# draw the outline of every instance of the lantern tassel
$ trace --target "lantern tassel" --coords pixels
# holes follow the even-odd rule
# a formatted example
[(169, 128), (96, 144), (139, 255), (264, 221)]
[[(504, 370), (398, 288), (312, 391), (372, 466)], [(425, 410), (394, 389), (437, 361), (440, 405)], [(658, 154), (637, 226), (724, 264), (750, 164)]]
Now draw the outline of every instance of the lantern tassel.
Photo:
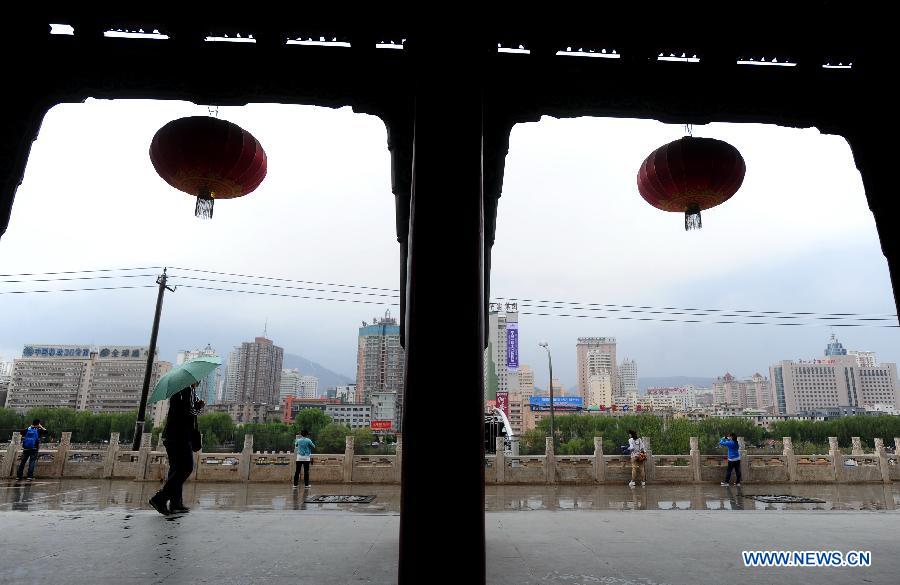
[(697, 204), (691, 204), (685, 211), (685, 231), (702, 229), (701, 210)]
[(195, 216), (204, 219), (210, 219), (213, 217), (214, 199), (208, 190), (204, 190), (197, 196), (195, 208)]

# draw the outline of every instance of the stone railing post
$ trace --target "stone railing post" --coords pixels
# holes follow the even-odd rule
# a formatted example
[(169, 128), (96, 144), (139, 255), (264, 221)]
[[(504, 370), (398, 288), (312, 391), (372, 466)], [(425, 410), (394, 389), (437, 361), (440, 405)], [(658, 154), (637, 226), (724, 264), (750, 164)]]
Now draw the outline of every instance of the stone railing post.
[(594, 471), (594, 476), (595, 482), (600, 483), (605, 482), (606, 474), (606, 468), (603, 450), (603, 436), (596, 436), (594, 439), (594, 459), (593, 463)]
[(740, 467), (742, 478), (742, 482), (747, 482), (750, 478), (750, 468), (749, 461), (747, 457), (746, 445), (745, 438), (739, 436), (737, 439), (739, 447)]
[(652, 445), (648, 437), (641, 437), (644, 445), (644, 448), (647, 458), (645, 462), (645, 472), (646, 480), (650, 481), (655, 479), (655, 463), (653, 455)]
[(852, 442), (852, 446), (851, 455), (863, 455), (864, 453), (861, 443), (860, 437), (851, 437)]
[(501, 484), (505, 482), (506, 458), (505, 447), (505, 438), (501, 436), (496, 437), (495, 466), (495, 483)]
[(242, 451), (240, 455), (240, 479), (245, 482), (249, 481), (253, 455), (253, 434), (245, 434), (244, 439), (244, 443)]
[(394, 474), (395, 482), (399, 485), (402, 481), (402, 439), (399, 432), (396, 439), (395, 452), (395, 465)]
[(13, 432), (11, 438), (9, 445), (7, 447), (6, 454), (3, 461), (3, 468), (0, 472), (0, 477), (11, 477), (17, 465), (17, 452), (21, 443), (21, 436), (19, 432)]
[(545, 480), (547, 484), (552, 484), (556, 482), (556, 465), (554, 445), (552, 437), (545, 437), (545, 466), (544, 470), (545, 474)]
[(796, 482), (798, 478), (796, 459), (793, 448), (791, 437), (783, 437), (783, 455), (785, 459), (788, 473), (788, 478), (789, 482)]
[(149, 433), (142, 434), (139, 446), (138, 461), (135, 477), (135, 481), (142, 481), (146, 480), (148, 471), (151, 452), (151, 434)]
[[(900, 437), (895, 437), (894, 440), (894, 452), (897, 457), (900, 458)], [(900, 464), (900, 461), (898, 461), (898, 464)]]
[(62, 432), (57, 452), (54, 457), (52, 477), (62, 478), (64, 474), (65, 465), (71, 445), (71, 432)]
[(835, 483), (843, 480), (843, 455), (840, 450), (837, 437), (829, 437), (829, 456), (832, 462), (834, 478)]
[(342, 469), (342, 481), (345, 483), (352, 483), (353, 479), (353, 466), (355, 455), (355, 439), (353, 435), (347, 435), (345, 438), (345, 448)]
[(882, 477), (882, 482), (889, 485), (891, 482), (889, 462), (883, 440), (882, 438), (874, 438), (874, 447), (875, 453), (879, 458), (879, 465)]
[(692, 473), (693, 483), (701, 483), (702, 479), (701, 468), (701, 463), (698, 437), (689, 437), (690, 453), (690, 462)]
[(103, 478), (112, 478), (114, 474), (115, 465), (118, 454), (120, 432), (112, 432), (110, 436), (109, 443), (105, 457), (102, 475)]

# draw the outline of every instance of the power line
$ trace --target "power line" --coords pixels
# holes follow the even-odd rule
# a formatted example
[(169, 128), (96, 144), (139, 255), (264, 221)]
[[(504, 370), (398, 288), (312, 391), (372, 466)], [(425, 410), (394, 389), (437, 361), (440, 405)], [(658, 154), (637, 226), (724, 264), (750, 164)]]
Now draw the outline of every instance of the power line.
[(43, 293), (66, 292), (102, 291), (109, 290), (137, 289), (148, 288), (157, 288), (156, 285), (137, 285), (135, 286), (100, 287), (90, 288), (68, 289), (31, 290), (27, 291), (0, 291), (0, 294), (24, 294)]
[(237, 274), (198, 269), (170, 267), (170, 270), (178, 270), (192, 272), (211, 274), (221, 276), (227, 276), (241, 278), (249, 278), (261, 280), (268, 280), (312, 285), (319, 286), (326, 286), (363, 289), (370, 290), (399, 293), (399, 289), (373, 287), (367, 286), (309, 281), (266, 276)]
[(170, 279), (177, 280), (187, 280), (223, 284), (229, 284), (293, 290), (302, 290), (310, 292), (317, 292), (339, 294), (363, 296), (386, 298), (397, 298), (400, 291), (396, 291), (392, 294), (373, 293), (361, 291), (347, 291), (324, 289), (320, 289), (305, 287), (298, 287), (278, 284), (262, 283), (257, 283), (242, 281), (236, 281), (212, 279), (179, 275), (170, 276)]
[(713, 312), (734, 313), (738, 314), (743, 313), (762, 315), (783, 315), (814, 316), (819, 315), (831, 317), (863, 317), (871, 315), (878, 317), (897, 317), (897, 314), (881, 313), (872, 314), (858, 313), (832, 313), (810, 312), (768, 311), (741, 309), (695, 308), (667, 307), (661, 307), (596, 303), (568, 301), (560, 301), (529, 299), (509, 297), (494, 297), (499, 300), (527, 303), (543, 303), (559, 305), (569, 305), (589, 307), (610, 307), (618, 309), (635, 309), (631, 312), (639, 312), (645, 310), (668, 311), (680, 311), (689, 312), (694, 311)]
[(278, 297), (339, 302), (388, 306), (399, 306), (399, 302), (393, 303), (388, 303), (376, 301), (368, 301), (356, 299), (348, 299), (334, 298), (318, 297), (261, 291), (254, 291), (209, 287), (194, 285), (178, 285), (178, 288), (182, 288), (203, 290), (221, 292), (238, 293)]
[(97, 276), (81, 276), (71, 277), (49, 278), (22, 280), (0, 280), (0, 284), (25, 283), (48, 282), (59, 282), (64, 281), (87, 280), (115, 279), (124, 278), (139, 278), (156, 277), (156, 274), (131, 274), (127, 275)]
[(0, 274), (1, 278), (12, 277), (35, 276), (48, 276), (70, 274), (95, 273), (126, 271), (149, 270), (157, 270), (163, 267), (151, 266), (149, 267), (115, 268), (109, 269), (93, 269), (69, 271), (64, 271), (37, 273)]
[[(798, 320), (829, 321), (829, 325), (844, 327), (866, 326), (871, 322), (895, 321), (896, 315), (874, 316), (861, 313), (837, 313), (758, 311), (744, 309), (688, 308), (540, 300), (498, 296), (496, 300), (515, 301), (523, 308), (595, 312), (626, 313), (667, 316), (710, 317), (721, 319), (715, 321), (617, 315), (583, 315), (567, 313), (521, 312), (526, 315), (666, 322), (799, 326), (807, 323), (781, 323), (777, 321)], [(275, 289), (297, 290), (338, 295), (349, 295), (387, 299), (395, 299), (399, 291), (394, 289), (347, 284), (329, 283), (277, 277), (248, 275), (190, 268), (172, 268), (190, 272), (264, 280), (282, 283), (295, 283), (346, 288), (360, 290), (333, 290), (234, 280), (223, 280), (175, 274), (172, 278), (192, 281)], [(0, 284), (151, 277), (155, 274), (83, 276), (25, 280), (0, 281)], [(19, 291), (0, 291), (0, 294), (17, 294), (114, 290), (145, 288), (149, 286), (127, 286)], [(91, 274), (122, 271), (147, 270), (156, 267), (97, 269), (78, 271), (64, 271), (0, 276), (49, 276), (67, 274)], [(398, 305), (379, 301), (270, 293), (268, 296), (337, 302), (356, 302), (362, 304)], [(263, 291), (238, 290), (229, 288), (180, 285), (184, 287), (210, 291), (265, 295)], [(721, 318), (754, 319), (768, 319), (774, 321), (726, 321)], [(836, 321), (862, 321), (867, 323), (833, 323)], [(390, 294), (369, 291), (382, 291)]]

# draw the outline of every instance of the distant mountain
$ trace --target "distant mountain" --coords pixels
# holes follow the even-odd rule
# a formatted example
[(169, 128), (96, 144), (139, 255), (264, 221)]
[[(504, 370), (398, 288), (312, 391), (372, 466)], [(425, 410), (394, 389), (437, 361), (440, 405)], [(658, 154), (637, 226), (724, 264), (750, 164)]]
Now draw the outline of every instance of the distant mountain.
[(319, 381), (318, 387), (321, 394), (327, 388), (353, 383), (353, 379), (338, 373), (332, 371), (299, 355), (285, 353), (283, 357), (283, 368), (288, 369), (298, 369), (302, 375), (311, 375), (317, 377)]
[(659, 387), (678, 387), (692, 384), (698, 387), (703, 387), (710, 388), (715, 380), (715, 378), (702, 377), (682, 376), (644, 377), (638, 377), (638, 384), (640, 393), (644, 394), (648, 388)]

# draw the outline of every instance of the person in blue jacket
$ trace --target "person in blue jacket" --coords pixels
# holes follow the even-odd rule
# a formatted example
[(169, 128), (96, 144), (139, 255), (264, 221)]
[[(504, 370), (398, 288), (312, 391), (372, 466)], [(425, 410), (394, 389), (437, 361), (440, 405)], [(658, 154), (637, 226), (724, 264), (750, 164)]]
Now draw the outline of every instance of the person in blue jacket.
[(735, 433), (731, 433), (729, 437), (720, 438), (719, 445), (727, 448), (728, 454), (727, 453), (728, 463), (725, 480), (720, 485), (729, 487), (732, 470), (736, 472), (736, 481), (735, 486), (741, 486), (741, 478), (740, 457), (739, 444)]
[(296, 464), (293, 484), (294, 489), (298, 487), (299, 476), (302, 468), (304, 475), (304, 487), (310, 487), (310, 469), (312, 449), (316, 448), (314, 442), (308, 437), (309, 433), (305, 428), (295, 440)]

